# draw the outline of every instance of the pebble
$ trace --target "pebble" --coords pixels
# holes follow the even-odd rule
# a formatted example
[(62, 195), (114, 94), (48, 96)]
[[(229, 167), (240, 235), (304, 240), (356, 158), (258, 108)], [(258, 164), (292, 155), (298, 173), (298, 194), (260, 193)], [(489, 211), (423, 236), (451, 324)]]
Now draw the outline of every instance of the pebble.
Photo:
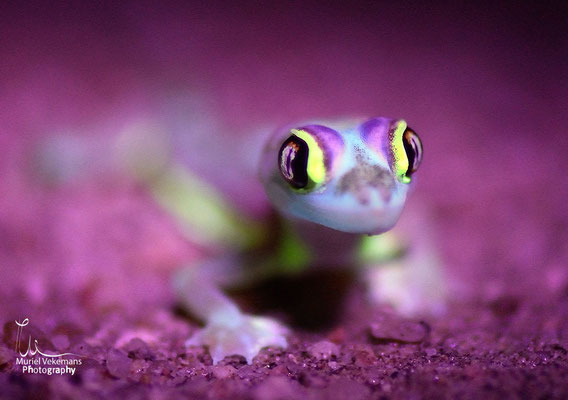
[(338, 345), (328, 341), (324, 340), (316, 343), (312, 345), (308, 348), (308, 353), (313, 357), (317, 359), (325, 359), (323, 360), (329, 359), (333, 355), (337, 356), (339, 353), (339, 349)]
[(215, 378), (220, 379), (226, 379), (231, 377), (236, 374), (237, 369), (234, 367), (230, 365), (224, 365), (220, 366), (216, 366), (212, 368), (212, 374)]
[(329, 361), (328, 364), (329, 368), (334, 371), (340, 368), (341, 367), (339, 363), (335, 361)]
[(434, 348), (427, 348), (425, 351), (426, 355), (429, 357), (435, 356), (437, 354), (437, 350)]
[(149, 347), (146, 342), (139, 338), (132, 338), (123, 348), (126, 352), (139, 358), (152, 358), (152, 353)]
[(406, 320), (401, 320), (397, 318), (389, 317), (385, 317), (370, 324), (370, 333), (373, 338), (386, 341), (396, 341), (406, 343), (418, 343), (425, 339), (429, 331), (429, 326), (425, 323)]
[(125, 353), (117, 349), (112, 349), (107, 353), (106, 364), (107, 368), (110, 374), (115, 377), (120, 378), (125, 378), (129, 374), (132, 361), (129, 359)]
[(366, 345), (355, 345), (353, 356), (355, 365), (362, 367), (367, 367), (372, 365), (376, 362), (377, 358), (374, 353), (372, 348)]
[(136, 375), (140, 375), (145, 373), (148, 368), (150, 364), (149, 362), (141, 359), (137, 359), (132, 361), (131, 368), (132, 372)]

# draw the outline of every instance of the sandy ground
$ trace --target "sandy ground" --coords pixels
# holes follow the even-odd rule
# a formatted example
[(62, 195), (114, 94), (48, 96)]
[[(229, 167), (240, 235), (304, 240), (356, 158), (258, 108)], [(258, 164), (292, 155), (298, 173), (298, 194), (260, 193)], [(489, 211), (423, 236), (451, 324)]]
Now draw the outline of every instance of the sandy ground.
[[(418, 8), (404, 2), (395, 7), (361, 3), (323, 7), (313, 3), (266, 7), (259, 3), (188, 5), (185, 9), (139, 3), (109, 4), (57, 8), (39, 4), (1, 10), (0, 41), (0, 318), (3, 328), (0, 346), (1, 398), (167, 398), (183, 394), (190, 398), (276, 399), (557, 398), (568, 398), (568, 208), (566, 114), (567, 72), (565, 10), (549, 6), (501, 4), (475, 8), (445, 4)], [(345, 285), (345, 298), (294, 325), (288, 350), (264, 349), (249, 366), (238, 355), (213, 366), (207, 351), (182, 345), (198, 326), (177, 310), (167, 277), (176, 265), (202, 256), (202, 250), (186, 238), (140, 186), (109, 166), (108, 142), (133, 124), (152, 123), (178, 138), (178, 158), (226, 192), (243, 212), (253, 216), (264, 212), (265, 199), (253, 175), (238, 175), (247, 171), (229, 144), (248, 140), (256, 131), (312, 116), (373, 115), (404, 116), (422, 136), (426, 156), (408, 209), (424, 209), (428, 228), (422, 233), (434, 242), (448, 276), (451, 298), (444, 316), (407, 319), (368, 305), (357, 283)], [(19, 350), (26, 351), (28, 337), (38, 340), (39, 348), (85, 356), (73, 375), (25, 374), (17, 363), (17, 322), (29, 318)], [(88, 142), (90, 151), (74, 159), (55, 159), (56, 175), (36, 155), (56, 135)], [(249, 310), (260, 309), (254, 293), (243, 296)], [(311, 276), (306, 287), (325, 286), (321, 276)], [(270, 311), (288, 321), (295, 319), (289, 313)], [(327, 323), (311, 327), (309, 321), (322, 318)]]

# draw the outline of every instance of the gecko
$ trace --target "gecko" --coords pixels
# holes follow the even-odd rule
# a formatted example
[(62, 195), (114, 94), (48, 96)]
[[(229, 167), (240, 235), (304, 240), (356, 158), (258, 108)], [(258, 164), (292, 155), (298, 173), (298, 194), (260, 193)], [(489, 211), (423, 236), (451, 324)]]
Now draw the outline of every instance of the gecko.
[[(176, 270), (171, 281), (182, 308), (205, 324), (187, 340), (186, 346), (206, 346), (215, 364), (228, 355), (243, 355), (249, 364), (262, 348), (269, 346), (287, 348), (290, 329), (275, 319), (243, 312), (226, 292), (228, 288), (245, 286), (277, 276), (301, 273), (322, 266), (335, 268), (360, 267), (373, 303), (387, 303), (403, 314), (443, 309), (444, 281), (439, 276), (437, 260), (428, 259), (430, 251), (410, 252), (404, 238), (390, 232), (399, 219), (423, 158), (422, 140), (402, 119), (374, 117), (331, 120), (312, 120), (284, 126), (268, 136), (258, 158), (258, 175), (269, 202), (279, 217), (263, 221), (245, 216), (205, 178), (193, 173), (183, 164), (176, 162), (166, 141), (152, 128), (134, 129), (119, 138), (115, 147), (122, 168), (144, 185), (157, 203), (175, 220), (189, 241), (215, 249), (210, 256), (190, 261)], [(222, 143), (224, 147), (234, 148), (236, 143)], [(418, 230), (414, 220), (412, 230)]]
[[(225, 288), (242, 285), (292, 271), (302, 271), (316, 264), (340, 268), (350, 265), (400, 264), (403, 246), (386, 233), (396, 224), (423, 158), (423, 147), (419, 135), (401, 119), (376, 117), (338, 120), (314, 120), (285, 126), (270, 136), (261, 152), (258, 169), (260, 178), (268, 199), (283, 222), (262, 225), (255, 221), (245, 220), (232, 210), (229, 201), (219, 199), (218, 193), (185, 169), (168, 166), (145, 180), (159, 203), (180, 221), (184, 221), (196, 241), (210, 234), (221, 242), (229, 243), (224, 254), (191, 263), (180, 268), (171, 280), (183, 308), (203, 322), (204, 326), (188, 339), (186, 346), (207, 346), (215, 364), (228, 355), (240, 354), (249, 362), (264, 346), (286, 347), (289, 329), (275, 319), (244, 313), (225, 292)], [(406, 295), (395, 282), (390, 299)], [(387, 289), (392, 278), (385, 277), (377, 285)], [(389, 301), (388, 295), (378, 299)]]

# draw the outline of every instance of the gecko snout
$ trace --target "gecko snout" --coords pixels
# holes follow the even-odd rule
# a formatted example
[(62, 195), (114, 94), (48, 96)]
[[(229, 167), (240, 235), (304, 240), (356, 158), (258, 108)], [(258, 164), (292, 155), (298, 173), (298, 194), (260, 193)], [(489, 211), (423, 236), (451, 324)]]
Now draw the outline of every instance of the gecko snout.
[(392, 193), (395, 188), (395, 182), (389, 170), (377, 165), (363, 163), (353, 168), (344, 175), (338, 184), (337, 189), (337, 194), (349, 194), (355, 197), (361, 205), (371, 205), (373, 194), (375, 191), (383, 203), (389, 203), (392, 196)]

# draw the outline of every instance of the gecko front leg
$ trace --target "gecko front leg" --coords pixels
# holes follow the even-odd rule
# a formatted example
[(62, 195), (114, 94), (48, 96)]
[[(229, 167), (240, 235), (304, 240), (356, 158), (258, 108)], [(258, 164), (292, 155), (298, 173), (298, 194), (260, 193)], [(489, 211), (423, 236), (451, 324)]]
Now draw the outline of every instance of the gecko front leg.
[(196, 265), (191, 265), (180, 268), (174, 276), (174, 286), (183, 306), (193, 315), (205, 322), (205, 326), (196, 333), (186, 342), (186, 346), (207, 346), (215, 364), (227, 356), (236, 354), (244, 356), (249, 364), (257, 353), (263, 348), (269, 346), (281, 347), (285, 348), (287, 344), (286, 336), (289, 330), (276, 321), (270, 318), (250, 315), (242, 313), (234, 302), (222, 292), (221, 287), (223, 283), (221, 277), (228, 277), (220, 271), (236, 268), (235, 259), (227, 258), (215, 260), (206, 261)]
[[(387, 304), (400, 314), (410, 317), (421, 315), (439, 315), (445, 311), (448, 293), (447, 281), (437, 249), (428, 236), (429, 231), (423, 226), (423, 217), (418, 213), (411, 213), (410, 218), (406, 218), (401, 221), (401, 226), (392, 231), (379, 236), (367, 237), (362, 242), (360, 260), (364, 267), (363, 276), (367, 286), (368, 299), (375, 304)], [(408, 220), (412, 221), (411, 228), (404, 225)], [(417, 238), (402, 232), (414, 232)]]

